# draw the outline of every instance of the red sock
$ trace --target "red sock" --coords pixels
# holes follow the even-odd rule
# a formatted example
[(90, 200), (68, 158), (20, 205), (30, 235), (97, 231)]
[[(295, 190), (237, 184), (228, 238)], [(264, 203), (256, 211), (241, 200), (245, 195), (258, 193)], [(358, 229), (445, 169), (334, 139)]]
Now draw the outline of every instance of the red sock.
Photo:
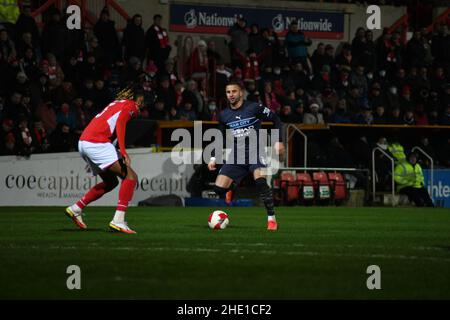
[(104, 182), (100, 182), (89, 190), (76, 204), (82, 209), (89, 204), (89, 203), (98, 199), (102, 196), (107, 192), (106, 190), (107, 184)]
[(119, 211), (126, 211), (129, 201), (132, 199), (136, 183), (136, 181), (134, 180), (128, 179), (124, 179), (121, 184), (119, 192), (119, 199), (117, 207), (118, 212)]

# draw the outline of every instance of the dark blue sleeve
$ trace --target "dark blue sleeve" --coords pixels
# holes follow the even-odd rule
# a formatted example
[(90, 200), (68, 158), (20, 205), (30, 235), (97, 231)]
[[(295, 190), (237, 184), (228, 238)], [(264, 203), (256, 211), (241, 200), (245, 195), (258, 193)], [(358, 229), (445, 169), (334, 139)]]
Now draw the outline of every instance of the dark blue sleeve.
[(269, 121), (273, 123), (274, 127), (274, 128), (279, 130), (279, 142), (283, 142), (284, 133), (284, 129), (283, 124), (277, 114), (273, 112), (267, 107), (259, 103), (260, 104), (256, 104), (256, 117), (261, 120), (264, 121)]

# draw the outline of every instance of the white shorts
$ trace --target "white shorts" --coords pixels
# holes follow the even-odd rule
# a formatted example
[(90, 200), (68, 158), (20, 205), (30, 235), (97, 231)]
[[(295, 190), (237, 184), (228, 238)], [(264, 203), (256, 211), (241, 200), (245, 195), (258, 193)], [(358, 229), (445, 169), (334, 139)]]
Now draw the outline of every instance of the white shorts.
[(91, 169), (93, 174), (96, 175), (104, 170), (118, 160), (118, 153), (116, 149), (112, 143), (94, 143), (86, 141), (79, 141), (78, 146), (79, 152), (82, 157), (89, 165)]

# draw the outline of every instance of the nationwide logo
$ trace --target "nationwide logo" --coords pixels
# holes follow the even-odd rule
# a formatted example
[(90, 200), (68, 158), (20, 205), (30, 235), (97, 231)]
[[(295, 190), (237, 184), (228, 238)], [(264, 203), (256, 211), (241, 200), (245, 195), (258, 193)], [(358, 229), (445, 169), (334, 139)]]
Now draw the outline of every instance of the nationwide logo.
[(279, 14), (273, 18), (272, 21), (272, 25), (273, 29), (276, 33), (280, 33), (284, 31), (285, 29), (285, 25), (284, 20), (282, 14)]
[(193, 10), (188, 11), (184, 16), (184, 21), (187, 27), (190, 28), (195, 28), (197, 25), (197, 19), (194, 8)]
[(195, 9), (192, 9), (186, 12), (184, 16), (184, 20), (186, 27), (192, 29), (200, 26), (223, 27), (230, 27), (235, 24), (237, 19), (237, 15), (231, 16), (233, 17), (227, 16), (219, 16), (217, 13), (209, 14), (205, 12), (196, 12)]

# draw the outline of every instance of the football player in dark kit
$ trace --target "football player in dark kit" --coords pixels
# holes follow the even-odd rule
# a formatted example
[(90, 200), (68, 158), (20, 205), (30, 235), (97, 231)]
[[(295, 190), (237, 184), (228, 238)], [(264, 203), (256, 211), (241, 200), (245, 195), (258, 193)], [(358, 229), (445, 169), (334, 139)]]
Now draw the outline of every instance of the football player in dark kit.
[[(263, 157), (259, 156), (261, 149), (256, 146), (258, 143), (251, 143), (250, 135), (254, 134), (259, 137), (262, 121), (269, 121), (273, 122), (275, 129), (279, 130), (278, 140), (274, 144), (275, 153), (283, 157), (285, 149), (281, 139), (282, 135), (282, 123), (277, 115), (273, 113), (270, 109), (257, 102), (244, 101), (244, 94), (242, 85), (238, 82), (231, 81), (226, 87), (226, 95), (229, 106), (219, 114), (219, 127), (222, 133), (231, 132), (233, 141), (233, 159), (227, 159), (225, 163), (220, 170), (215, 182), (214, 191), (223, 199), (229, 191), (233, 183), (237, 184), (250, 173), (252, 174), (261, 199), (265, 206), (268, 217), (267, 229), (273, 231), (278, 230), (278, 225), (275, 217), (273, 196), (272, 189), (268, 186), (266, 176), (266, 165)], [(212, 171), (216, 169), (216, 158), (212, 157), (208, 164), (208, 169)]]

